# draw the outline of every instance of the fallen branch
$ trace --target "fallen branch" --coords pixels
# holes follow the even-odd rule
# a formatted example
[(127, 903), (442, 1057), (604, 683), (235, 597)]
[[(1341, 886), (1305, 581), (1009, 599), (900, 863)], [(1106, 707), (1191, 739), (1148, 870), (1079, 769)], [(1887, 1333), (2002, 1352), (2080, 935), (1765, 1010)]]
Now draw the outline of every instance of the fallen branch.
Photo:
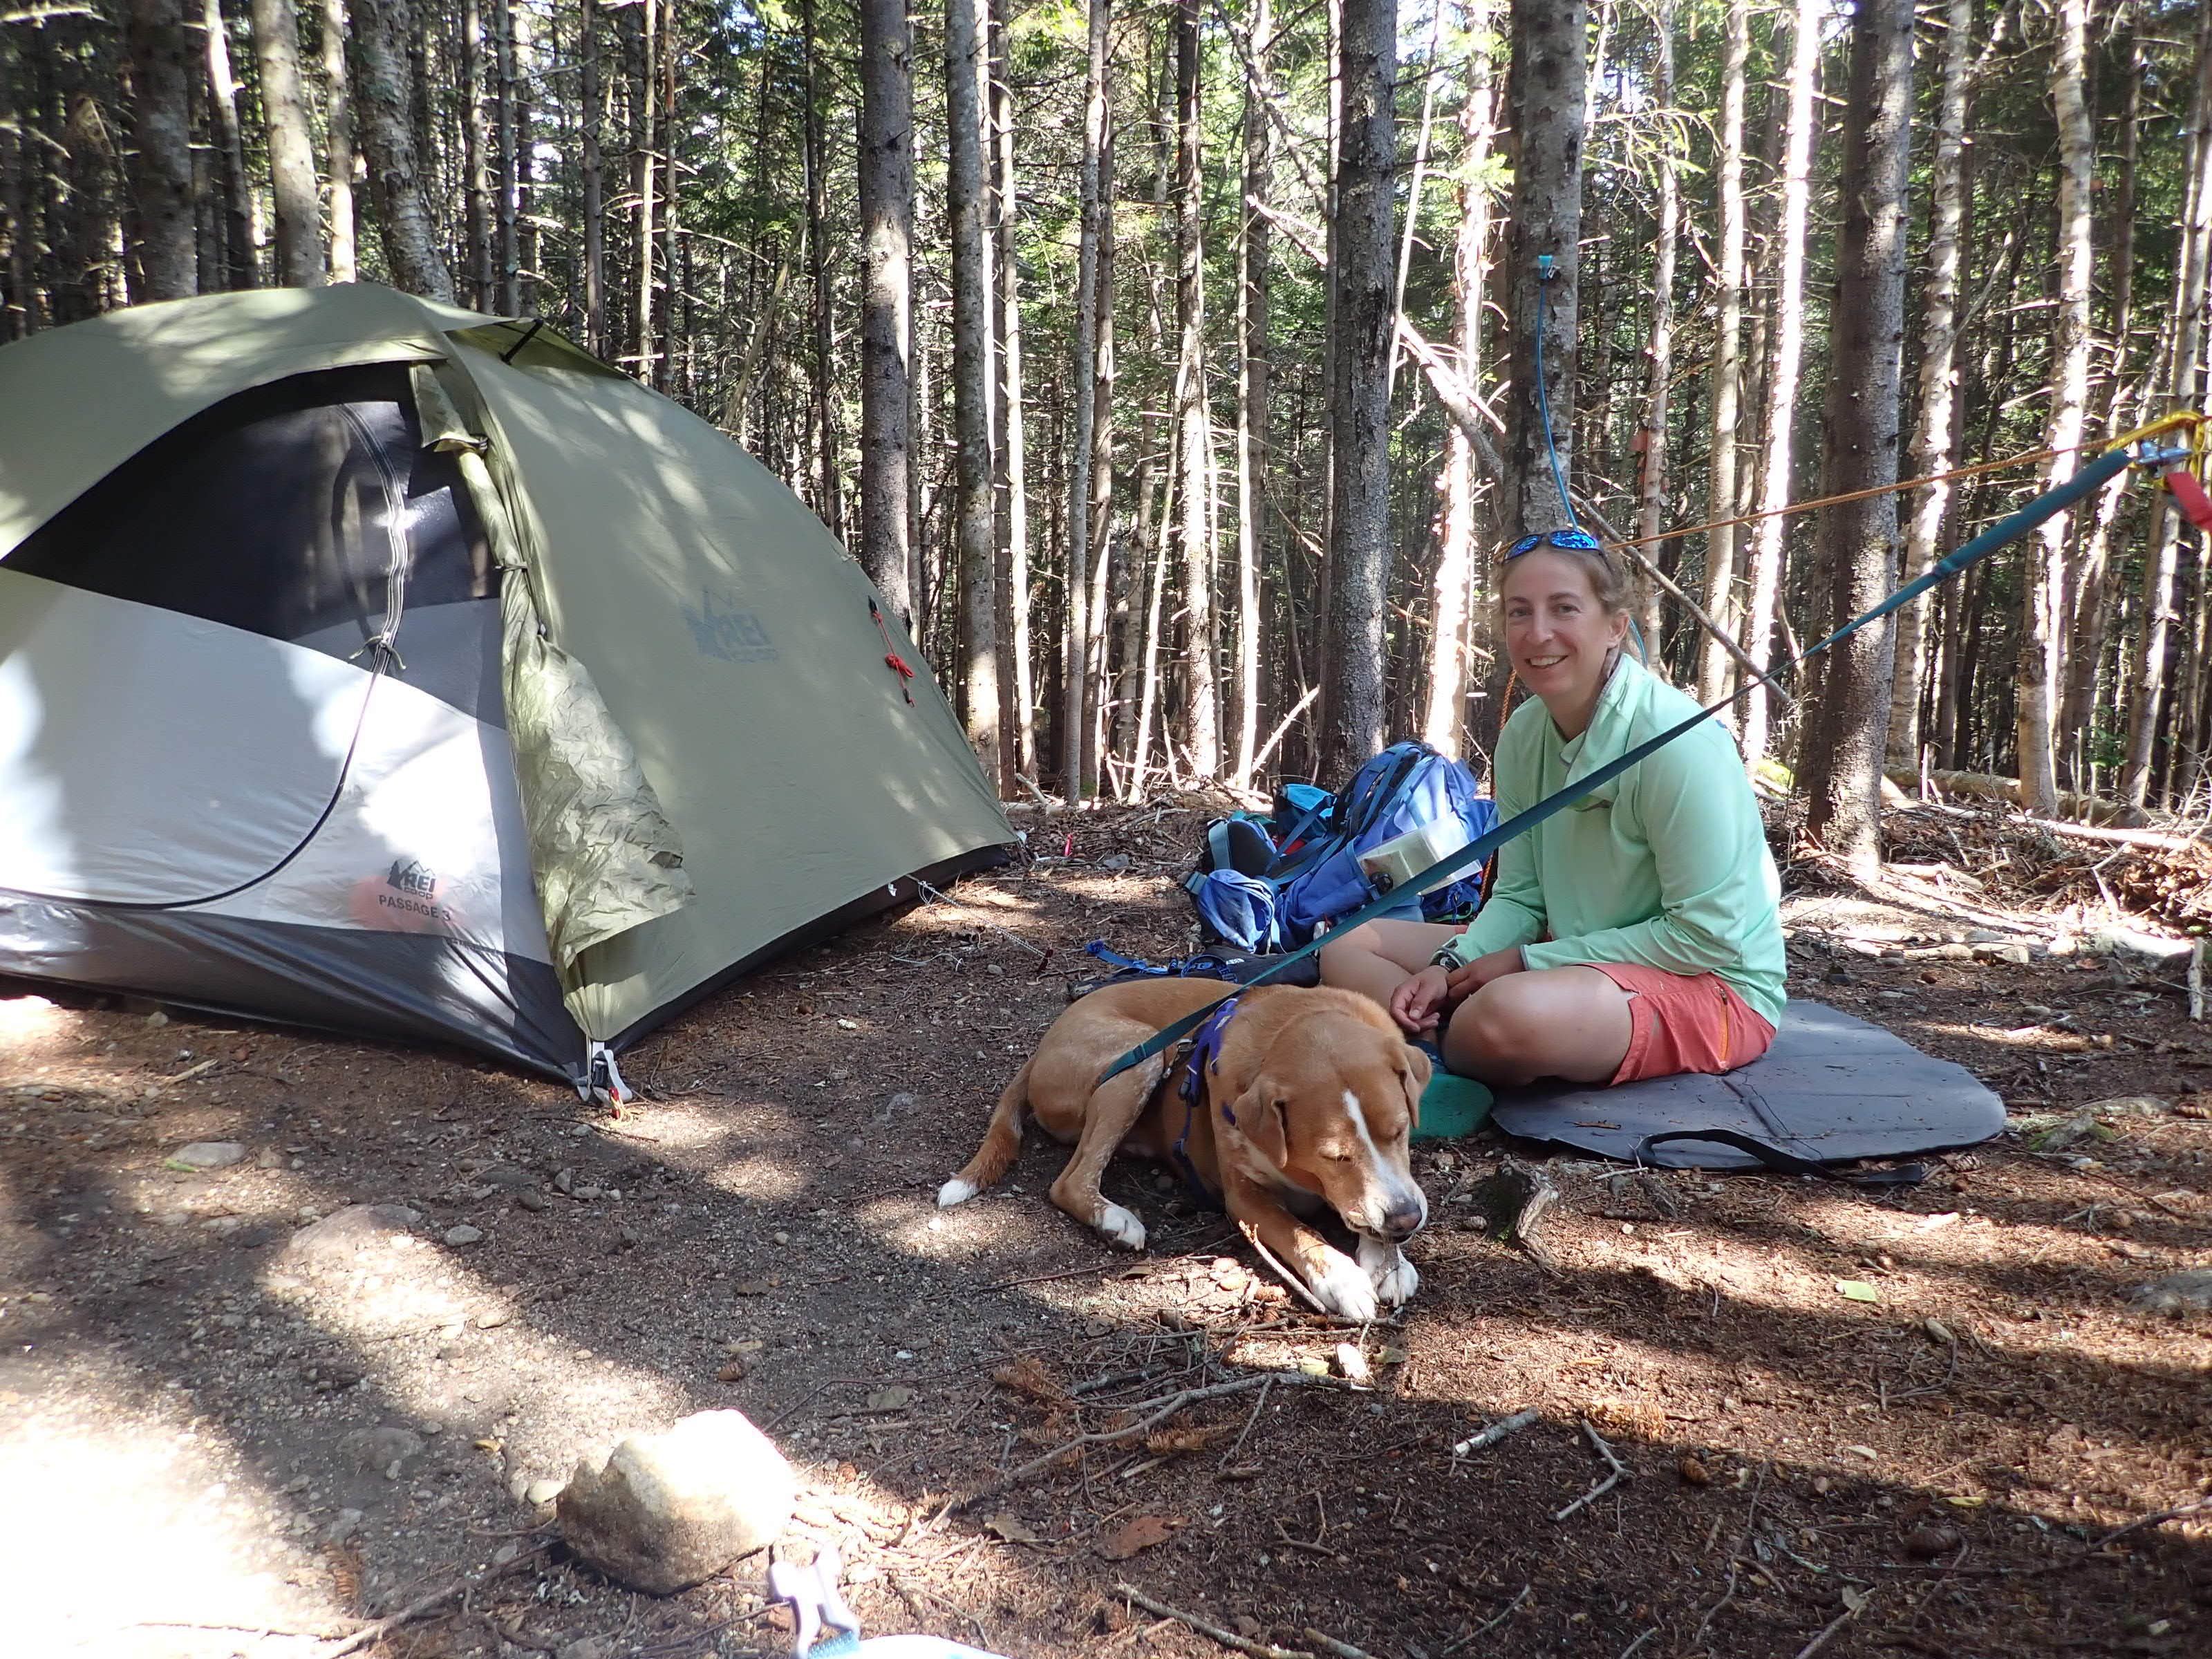
[(1586, 1419), (1580, 1425), (1591, 1444), (1610, 1467), (1611, 1472), (1592, 1489), (1551, 1516), (1554, 1522), (1562, 1522), (1631, 1476), (1631, 1473)]
[(1730, 1553), (1728, 1579), (1723, 1595), (1702, 1618), (1688, 1645), (1690, 1651), (1701, 1646), (1713, 1620), (1734, 1600), (1742, 1561), (1750, 1542), (1768, 1466), (1762, 1463), (1747, 1511), (1741, 1540)]
[(1208, 1387), (1182, 1390), (1165, 1400), (1151, 1415), (1118, 1429), (1082, 1435), (1024, 1464), (985, 1487), (949, 1502), (938, 1516), (939, 1521), (1000, 1494), (1086, 1448), (1119, 1443), (1144, 1436), (1193, 1404), (1265, 1387), (1277, 1382), (1291, 1384), (1324, 1383), (1328, 1380), (1298, 1373), (1268, 1372)]
[(367, 1626), (324, 1650), (320, 1659), (337, 1659), (377, 1643), (392, 1632), (441, 1607), (447, 1603), (549, 1552), (557, 1540), (550, 1538), (504, 1562), (496, 1564), (477, 1578), (462, 1581), (422, 1596), (396, 1613)]
[(1853, 1618), (1873, 1598), (1869, 1593), (1856, 1604), (1847, 1602), (1844, 1610), (1808, 1641), (1797, 1653), (1794, 1659), (1812, 1659), (1843, 1626)]
[(1306, 1650), (1284, 1649), (1244, 1638), (1195, 1615), (1154, 1600), (1126, 1583), (1116, 1583), (1115, 1591), (1133, 1604), (1157, 1616), (1178, 1621), (1224, 1646), (1261, 1659), (1316, 1659)]
[(1439, 1650), (1438, 1659), (1449, 1659), (1451, 1654), (1470, 1644), (1505, 1622), (1532, 1594), (1534, 1584), (1526, 1583), (1502, 1612), (1465, 1636), (1458, 1638)]
[(1364, 1650), (1327, 1634), (1312, 1626), (1304, 1626), (1301, 1632), (1305, 1639), (1339, 1659), (1373, 1659)]
[(1462, 1457), (1486, 1449), (1537, 1421), (1540, 1415), (1539, 1409), (1531, 1407), (1512, 1414), (1494, 1423), (1468, 1439), (1455, 1443), (1451, 1449), (1454, 1458)]

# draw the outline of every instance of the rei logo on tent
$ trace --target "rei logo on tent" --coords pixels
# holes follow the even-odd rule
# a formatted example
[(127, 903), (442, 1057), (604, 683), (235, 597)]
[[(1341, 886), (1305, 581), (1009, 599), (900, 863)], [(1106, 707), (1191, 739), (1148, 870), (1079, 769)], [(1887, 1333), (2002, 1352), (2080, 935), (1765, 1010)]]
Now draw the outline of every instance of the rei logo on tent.
[(436, 902), (438, 879), (435, 872), (416, 860), (395, 859), (386, 874), (384, 884), (391, 890), (376, 896), (380, 906), (452, 925), (455, 918), (450, 908)]
[(776, 661), (779, 654), (755, 612), (737, 609), (709, 591), (702, 590), (702, 607), (696, 610), (687, 603), (681, 607), (699, 653), (733, 663), (758, 663)]

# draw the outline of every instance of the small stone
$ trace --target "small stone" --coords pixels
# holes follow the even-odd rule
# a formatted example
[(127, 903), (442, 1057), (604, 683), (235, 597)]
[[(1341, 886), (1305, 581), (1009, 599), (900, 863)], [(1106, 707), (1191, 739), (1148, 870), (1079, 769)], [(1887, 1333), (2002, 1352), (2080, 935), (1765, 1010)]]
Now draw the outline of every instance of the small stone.
[(2185, 1270), (2142, 1285), (2130, 1294), (2130, 1302), (2142, 1310), (2179, 1319), (2191, 1311), (2212, 1310), (2212, 1267)]
[(265, 1170), (273, 1170), (283, 1168), (285, 1161), (283, 1153), (272, 1147), (264, 1149), (255, 1159), (256, 1168)]
[(790, 1241), (788, 1232), (778, 1230), (771, 1235), (772, 1243), (780, 1247), (787, 1245)]
[(158, 1009), (147, 1016), (145, 1023), (149, 1028), (161, 1028), (170, 1023), (169, 1018), (165, 1012)]
[(480, 1184), (503, 1189), (516, 1191), (533, 1190), (538, 1186), (539, 1178), (536, 1172), (520, 1166), (509, 1164), (495, 1164), (475, 1173), (474, 1179)]
[(170, 1155), (171, 1164), (193, 1170), (212, 1170), (226, 1168), (243, 1161), (247, 1154), (247, 1147), (238, 1142), (199, 1142), (188, 1145)]
[(391, 1473), (421, 1454), (424, 1447), (422, 1438), (411, 1431), (393, 1425), (353, 1431), (340, 1437), (336, 1447), (340, 1457), (362, 1470), (383, 1473), (389, 1478), (398, 1478)]
[(1347, 1380), (1356, 1383), (1364, 1383), (1371, 1381), (1371, 1371), (1364, 1353), (1358, 1346), (1348, 1342), (1337, 1345), (1333, 1354), (1338, 1372)]
[(554, 1503), (563, 1489), (564, 1482), (551, 1479), (542, 1479), (531, 1483), (525, 1490), (525, 1501), (533, 1506)]
[(480, 1243), (485, 1236), (482, 1231), (472, 1225), (463, 1224), (448, 1230), (443, 1237), (448, 1246), (463, 1247)]
[(286, 1247), (286, 1256), (308, 1267), (332, 1267), (349, 1265), (359, 1251), (392, 1244), (398, 1238), (408, 1237), (422, 1218), (417, 1212), (396, 1204), (352, 1205), (319, 1220), (310, 1207), (298, 1212), (305, 1224), (295, 1233)]
[(602, 1189), (595, 1185), (580, 1184), (574, 1188), (572, 1195), (580, 1201), (592, 1201), (600, 1199), (603, 1194)]
[(1131, 867), (1133, 861), (1128, 854), (1116, 852), (1109, 854), (1100, 860), (1100, 867), (1105, 870), (1115, 872), (1126, 871)]
[(347, 1507), (340, 1510), (325, 1532), (326, 1540), (332, 1545), (343, 1544), (355, 1535), (363, 1518), (363, 1510)]
[(510, 1311), (501, 1309), (495, 1309), (479, 1315), (475, 1322), (478, 1328), (489, 1330), (503, 1327), (510, 1322), (512, 1316)]
[(1917, 1560), (1933, 1559), (1957, 1549), (1963, 1542), (1963, 1536), (1956, 1528), (1929, 1524), (1914, 1528), (1905, 1539), (1905, 1549), (1908, 1556)]
[(741, 1413), (726, 1410), (695, 1413), (664, 1434), (628, 1437), (604, 1456), (581, 1461), (557, 1500), (561, 1531), (568, 1546), (590, 1564), (628, 1585), (658, 1595), (673, 1594), (720, 1572), (740, 1557), (766, 1547), (781, 1534), (796, 1501), (796, 1477), (775, 1445)]
[(525, 1190), (516, 1193), (516, 1204), (523, 1210), (534, 1212), (541, 1212), (550, 1207), (550, 1200), (540, 1193), (534, 1190)]

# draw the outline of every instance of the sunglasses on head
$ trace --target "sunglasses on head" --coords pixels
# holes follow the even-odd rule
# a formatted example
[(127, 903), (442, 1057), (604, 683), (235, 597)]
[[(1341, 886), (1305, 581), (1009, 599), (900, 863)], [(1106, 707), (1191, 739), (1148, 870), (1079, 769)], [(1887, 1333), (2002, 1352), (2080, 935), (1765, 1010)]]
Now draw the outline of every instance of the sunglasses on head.
[(1601, 551), (1601, 544), (1595, 537), (1578, 528), (1545, 531), (1522, 537), (1506, 548), (1500, 556), (1501, 562), (1509, 561), (1543, 546), (1571, 550)]

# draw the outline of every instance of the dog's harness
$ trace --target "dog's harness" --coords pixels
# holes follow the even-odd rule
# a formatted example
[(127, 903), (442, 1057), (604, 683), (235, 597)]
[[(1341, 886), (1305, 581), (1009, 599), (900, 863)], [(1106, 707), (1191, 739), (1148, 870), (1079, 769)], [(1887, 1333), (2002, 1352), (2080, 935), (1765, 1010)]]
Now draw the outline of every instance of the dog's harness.
[[(1218, 1071), (1218, 1056), (1225, 1028), (1235, 1013), (1240, 996), (1232, 994), (1216, 1006), (1190, 1041), (1182, 1061), (1183, 1073), (1177, 1091), (1186, 1104), (1185, 1123), (1171, 1149), (1171, 1157), (1181, 1170), (1194, 1194), (1211, 1207), (1220, 1207), (1222, 1195), (1208, 1188), (1200, 1176), (1187, 1150), (1206, 1073)], [(1223, 1120), (1233, 1126), (1236, 1121), (1229, 1101), (1219, 1103)]]

